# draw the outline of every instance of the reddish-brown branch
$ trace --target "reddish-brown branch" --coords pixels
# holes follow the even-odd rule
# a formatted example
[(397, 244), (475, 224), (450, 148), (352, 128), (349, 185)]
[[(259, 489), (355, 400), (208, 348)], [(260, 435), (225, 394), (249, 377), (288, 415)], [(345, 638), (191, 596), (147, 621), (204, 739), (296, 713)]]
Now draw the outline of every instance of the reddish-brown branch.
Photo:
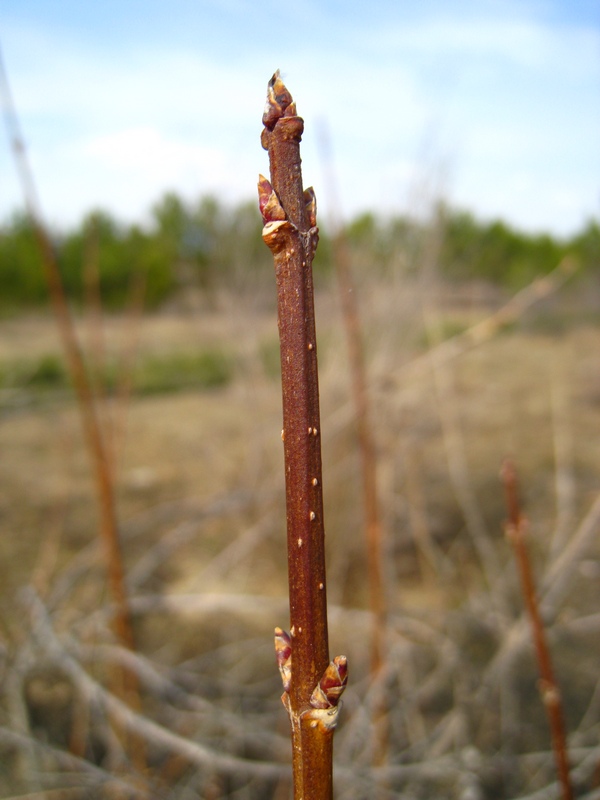
[[(321, 718), (310, 700), (329, 664), (321, 461), (321, 435), (312, 270), (312, 262), (318, 239), (314, 193), (302, 187), (300, 144), (304, 124), (286, 87), (277, 72), (269, 83), (261, 142), (269, 154), (271, 183), (261, 176), (259, 183), (259, 203), (265, 223), (263, 238), (273, 252), (277, 287), (282, 379), (284, 459), (285, 463), (291, 646), (293, 650), (293, 667), (284, 699), (291, 719), (295, 799), (332, 797), (332, 737), (334, 725), (322, 724), (329, 712), (321, 710)], [(346, 663), (343, 659), (343, 684), (346, 679)]]
[(521, 512), (515, 466), (508, 460), (503, 463), (502, 475), (505, 491), (508, 520), (506, 526), (506, 533), (514, 548), (520, 574), (524, 599), (531, 621), (534, 644), (540, 676), (539, 689), (548, 716), (558, 776), (562, 792), (563, 800), (572, 800), (573, 794), (570, 778), (566, 739), (566, 734), (560, 689), (555, 679), (538, 602), (533, 574), (525, 539), (526, 521)]

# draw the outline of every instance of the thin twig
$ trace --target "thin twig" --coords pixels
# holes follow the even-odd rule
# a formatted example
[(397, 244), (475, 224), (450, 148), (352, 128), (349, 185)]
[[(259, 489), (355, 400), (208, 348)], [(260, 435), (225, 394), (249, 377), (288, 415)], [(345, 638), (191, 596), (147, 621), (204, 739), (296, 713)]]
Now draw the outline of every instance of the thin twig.
[(543, 277), (539, 277), (513, 295), (505, 304), (489, 316), (458, 334), (440, 342), (425, 353), (412, 359), (404, 364), (392, 375), (385, 375), (386, 384), (404, 382), (407, 373), (411, 376), (415, 373), (419, 373), (429, 368), (432, 360), (438, 365), (451, 361), (491, 340), (496, 334), (522, 317), (531, 306), (560, 289), (577, 271), (578, 265), (572, 258), (564, 257), (552, 271)]
[(116, 375), (116, 398), (115, 409), (110, 446), (112, 468), (115, 479), (119, 473), (120, 455), (124, 447), (127, 424), (127, 414), (133, 389), (134, 367), (138, 351), (141, 322), (146, 293), (147, 279), (147, 273), (140, 269), (135, 269), (132, 275), (130, 286), (129, 301), (125, 318), (125, 330)]
[(320, 138), (323, 172), (328, 176), (328, 185), (333, 257), (337, 278), (343, 319), (346, 335), (361, 468), (370, 610), (373, 616), (370, 643), (371, 673), (372, 680), (378, 684), (378, 695), (373, 704), (373, 721), (375, 732), (375, 763), (379, 765), (385, 763), (389, 746), (387, 712), (385, 647), (387, 607), (382, 560), (382, 528), (378, 492), (376, 444), (372, 426), (367, 372), (355, 282), (352, 274), (350, 249), (344, 228), (336, 217), (339, 207), (334, 177), (330, 142), (323, 127)]
[(494, 591), (497, 574), (497, 559), (473, 484), (466, 456), (464, 439), (458, 412), (459, 407), (453, 374), (444, 360), (439, 358), (443, 348), (441, 319), (434, 307), (435, 288), (437, 283), (436, 266), (441, 245), (442, 230), (439, 221), (434, 227), (425, 247), (422, 270), (422, 312), (425, 329), (428, 340), (434, 388), (443, 435), (443, 441), (448, 469), (456, 499), (464, 518), (469, 536), (478, 559), (493, 602), (496, 606), (499, 617), (503, 617), (504, 611), (501, 593)]
[[(85, 442), (89, 453), (95, 480), (99, 518), (99, 532), (105, 551), (105, 561), (109, 588), (114, 601), (113, 629), (120, 643), (132, 650), (136, 649), (125, 581), (125, 571), (117, 520), (115, 492), (110, 459), (102, 429), (100, 415), (91, 381), (87, 371), (68, 303), (55, 251), (44, 222), (35, 182), (26, 153), (25, 146), (2, 58), (0, 53), (0, 94), (3, 98), (6, 124), (29, 215), (32, 222), (40, 252), (42, 264), (69, 371), (78, 403)], [(113, 676), (121, 694), (131, 706), (139, 710), (141, 703), (136, 676), (125, 673)], [(139, 742), (131, 741), (130, 746), (139, 767), (143, 768), (145, 756)]]
[(127, 730), (136, 738), (165, 751), (179, 754), (190, 763), (241, 776), (275, 778), (285, 774), (287, 770), (286, 766), (273, 762), (259, 762), (220, 752), (185, 738), (133, 710), (92, 678), (81, 665), (63, 646), (52, 627), (46, 608), (33, 590), (28, 590), (25, 597), (31, 615), (33, 632), (36, 642), (50, 662), (58, 664), (75, 686), (89, 701), (105, 709), (106, 713), (116, 724), (119, 729)]
[(134, 637), (127, 604), (122, 556), (116, 517), (114, 489), (92, 388), (75, 331), (53, 245), (43, 222), (36, 187), (26, 154), (24, 143), (2, 60), (0, 56), (0, 91), (4, 100), (6, 123), (29, 215), (33, 225), (42, 258), (42, 263), (52, 303), (79, 406), (85, 438), (92, 459), (97, 489), (101, 536), (106, 548), (108, 577), (115, 604), (115, 631), (120, 641), (130, 648), (134, 649)]
[(516, 472), (513, 464), (508, 460), (503, 464), (502, 475), (505, 489), (508, 514), (506, 533), (513, 545), (521, 577), (523, 595), (530, 618), (540, 677), (540, 693), (548, 716), (558, 776), (562, 792), (563, 800), (572, 800), (573, 794), (569, 771), (565, 727), (560, 689), (555, 679), (536, 593), (535, 584), (525, 540), (526, 521), (522, 515), (518, 493)]
[(571, 383), (569, 376), (562, 373), (556, 366), (552, 374), (551, 397), (555, 475), (556, 519), (555, 528), (551, 539), (550, 556), (555, 559), (568, 543), (570, 535), (575, 525), (576, 517), (576, 490), (573, 459), (573, 446), (568, 391), (566, 387), (570, 387)]
[(382, 535), (377, 486), (377, 467), (376, 450), (372, 427), (367, 375), (356, 289), (351, 268), (351, 257), (347, 238), (344, 229), (334, 217), (334, 211), (338, 206), (331, 166), (331, 155), (325, 153), (328, 144), (323, 131), (321, 139), (324, 167), (329, 160), (329, 189), (331, 209), (333, 257), (339, 284), (339, 293), (347, 341), (359, 447), (361, 459), (367, 551), (370, 604), (374, 619), (374, 627), (371, 640), (371, 667), (374, 674), (378, 672), (383, 662), (383, 645), (385, 634), (386, 605), (382, 564)]

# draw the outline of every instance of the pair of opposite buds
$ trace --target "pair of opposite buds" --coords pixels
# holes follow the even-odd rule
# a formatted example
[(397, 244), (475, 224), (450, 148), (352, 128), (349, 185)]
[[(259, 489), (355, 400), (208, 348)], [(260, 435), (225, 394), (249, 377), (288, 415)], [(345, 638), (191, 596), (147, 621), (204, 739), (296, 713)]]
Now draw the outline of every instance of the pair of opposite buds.
[[(310, 700), (311, 711), (307, 713), (316, 724), (320, 721), (328, 729), (335, 727), (340, 698), (346, 687), (348, 678), (347, 656), (336, 656), (328, 665), (319, 682), (313, 691)], [(284, 697), (284, 704), (290, 690), (292, 673), (292, 641), (289, 635), (278, 626), (275, 630), (275, 648), (277, 661), (285, 692)]]

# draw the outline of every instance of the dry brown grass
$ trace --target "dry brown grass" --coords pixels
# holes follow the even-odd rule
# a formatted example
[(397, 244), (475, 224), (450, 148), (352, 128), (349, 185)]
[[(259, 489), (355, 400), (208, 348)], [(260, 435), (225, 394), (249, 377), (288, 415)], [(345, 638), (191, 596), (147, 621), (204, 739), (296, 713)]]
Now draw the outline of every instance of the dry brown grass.
[[(535, 689), (535, 671), (528, 642), (519, 632), (520, 600), (509, 548), (502, 538), (503, 499), (497, 471), (507, 453), (519, 464), (535, 569), (541, 586), (553, 552), (559, 555), (597, 498), (600, 469), (597, 432), (600, 428), (600, 328), (576, 324), (560, 334), (536, 331), (536, 308), (511, 328), (448, 363), (443, 395), (437, 394), (428, 361), (417, 287), (379, 285), (364, 274), (359, 277), (386, 532), (386, 589), (391, 610), (390, 764), (381, 770), (390, 797), (484, 797), (555, 796), (549, 739)], [(189, 316), (166, 314), (143, 318), (139, 352), (178, 353), (199, 343), (221, 346), (234, 357), (233, 379), (223, 388), (133, 398), (129, 407), (117, 491), (137, 634), (141, 643), (139, 670), (145, 694), (144, 718), (134, 723), (147, 739), (156, 789), (166, 797), (287, 797), (286, 721), (278, 706), (278, 678), (271, 649), (272, 626), (285, 622), (286, 574), (280, 555), (284, 529), (279, 382), (265, 366), (264, 351), (276, 341), (275, 314), (224, 295), (216, 309)], [(126, 783), (132, 778), (122, 752), (110, 736), (102, 705), (71, 662), (51, 645), (51, 624), (59, 643), (100, 684), (111, 658), (120, 657), (106, 628), (105, 594), (94, 532), (91, 479), (72, 401), (63, 391), (2, 396), (0, 423), (0, 506), (5, 676), (17, 676), (1, 711), (2, 793), (103, 784), (108, 770)], [(323, 290), (317, 300), (332, 650), (347, 653), (354, 672), (336, 744), (339, 798), (368, 798), (370, 758), (360, 734), (368, 672), (368, 620), (358, 466), (344, 342), (335, 297)], [(563, 687), (578, 797), (592, 792), (600, 718), (597, 696), (599, 546), (597, 536), (579, 558), (570, 588), (548, 620), (558, 679)], [(0, 321), (0, 361), (13, 361), (59, 351), (52, 321), (40, 316)], [(465, 475), (497, 567), (490, 587), (484, 579), (460, 501), (461, 488), (447, 464), (459, 446)], [(61, 764), (57, 753), (80, 705), (92, 709), (97, 733), (87, 735), (86, 766)], [(471, 324), (491, 312), (491, 305), (446, 295), (436, 313), (447, 331)], [(127, 327), (122, 319), (107, 320), (107, 347), (116, 351)], [(50, 616), (44, 617), (25, 587), (33, 582)], [(445, 439), (439, 403), (450, 413)], [(224, 757), (220, 762), (202, 754), (201, 746)], [(48, 721), (62, 719), (58, 732)]]

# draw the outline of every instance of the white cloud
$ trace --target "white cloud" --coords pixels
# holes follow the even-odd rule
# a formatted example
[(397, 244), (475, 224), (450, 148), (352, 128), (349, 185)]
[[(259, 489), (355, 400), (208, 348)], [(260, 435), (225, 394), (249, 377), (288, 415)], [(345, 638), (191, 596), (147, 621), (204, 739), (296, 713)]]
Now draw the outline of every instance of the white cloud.
[(83, 151), (102, 166), (115, 170), (127, 170), (138, 175), (151, 172), (157, 182), (180, 179), (188, 169), (202, 169), (210, 172), (214, 179), (225, 167), (224, 152), (213, 148), (191, 145), (185, 142), (166, 138), (159, 130), (149, 127), (137, 127), (123, 130), (89, 140), (83, 147)]
[[(169, 188), (191, 197), (210, 191), (232, 201), (253, 196), (257, 172), (267, 170), (267, 157), (259, 146), (260, 118), (269, 71), (281, 65), (306, 123), (303, 151), (306, 182), (314, 183), (323, 209), (317, 122), (328, 119), (345, 213), (349, 214), (384, 201), (391, 212), (403, 210), (415, 175), (433, 173), (436, 162), (452, 166), (452, 194), (477, 213), (478, 208), (530, 225), (532, 199), (523, 185), (515, 202), (516, 176), (526, 176), (531, 185), (545, 188), (536, 198), (536, 225), (570, 231), (599, 206), (585, 158), (594, 165), (600, 116), (596, 95), (600, 84), (600, 67), (595, 50), (600, 40), (597, 31), (574, 26), (559, 30), (517, 13), (484, 17), (485, 4), (477, 16), (462, 17), (446, 6), (435, 16), (425, 9), (400, 25), (397, 12), (386, 25), (364, 13), (361, 25), (346, 14), (334, 39), (331, 6), (317, 13), (317, 21), (330, 26), (307, 38), (300, 30), (269, 45), (229, 39), (229, 30), (223, 29), (224, 50), (180, 45), (167, 36), (158, 47), (132, 38), (128, 48), (57, 30), (8, 25), (6, 60), (42, 196), (52, 218), (72, 223), (90, 206), (103, 205), (129, 220), (138, 216)], [(13, 184), (0, 188), (0, 218), (20, 201)], [(231, 14), (233, 0), (214, 0), (211, 14)], [(7, 155), (0, 153), (0, 169)]]

